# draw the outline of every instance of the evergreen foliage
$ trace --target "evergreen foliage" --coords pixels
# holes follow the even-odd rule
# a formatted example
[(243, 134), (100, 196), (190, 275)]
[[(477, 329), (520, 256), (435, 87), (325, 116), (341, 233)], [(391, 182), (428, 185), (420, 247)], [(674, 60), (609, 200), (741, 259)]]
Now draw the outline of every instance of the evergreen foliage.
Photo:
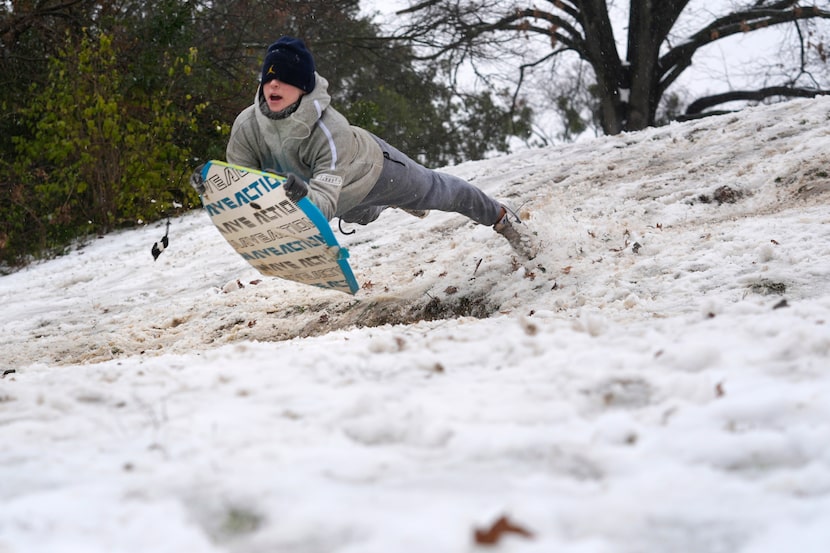
[(464, 99), (452, 95), (441, 66), (416, 66), (411, 48), (378, 40), (377, 26), (360, 14), (358, 0), (127, 0), (117, 3), (88, 0), (50, 0), (44, 3), (0, 4), (0, 74), (4, 75), (0, 96), (0, 265), (14, 266), (31, 258), (59, 253), (80, 237), (153, 221), (199, 203), (186, 181), (194, 167), (209, 159), (222, 159), (233, 118), (253, 100), (262, 57), (268, 44), (283, 34), (303, 37), (316, 57), (319, 72), (329, 80), (334, 106), (357, 125), (365, 127), (420, 160), (435, 167), (505, 150), (510, 135), (528, 133), (530, 111), (509, 112), (505, 103), (487, 93)]
[[(49, 78), (44, 85), (31, 85), (29, 104), (19, 111), (27, 134), (15, 138), (16, 157), (14, 163), (6, 166), (6, 178), (15, 182), (4, 209), (4, 233), (9, 243), (44, 249), (65, 247), (72, 238), (89, 233), (99, 233), (165, 216), (176, 199), (181, 203), (187, 190), (183, 185), (190, 152), (173, 141), (179, 129), (193, 129), (193, 118), (172, 108), (172, 100), (161, 95), (146, 96), (138, 101), (124, 97), (123, 80), (118, 70), (111, 35), (86, 32), (78, 43), (69, 35), (64, 47), (49, 64)], [(169, 78), (174, 79), (178, 73), (187, 73), (195, 52), (191, 52), (190, 59), (161, 60)]]

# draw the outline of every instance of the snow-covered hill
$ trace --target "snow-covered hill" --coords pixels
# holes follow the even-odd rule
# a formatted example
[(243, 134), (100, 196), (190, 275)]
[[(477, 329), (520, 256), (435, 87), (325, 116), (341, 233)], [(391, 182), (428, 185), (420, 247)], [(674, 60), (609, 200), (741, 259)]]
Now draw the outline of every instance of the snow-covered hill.
[(525, 531), (492, 532), (499, 552), (826, 552), (830, 542), (830, 98), (748, 110), (742, 113), (447, 168), (517, 206), (548, 247), (532, 266), (519, 267), (501, 237), (456, 215), (435, 213), (422, 221), (391, 209), (376, 223), (341, 238), (363, 289), (354, 297), (259, 277), (225, 242), (200, 211), (172, 221), (169, 249), (154, 263), (149, 248), (164, 232), (163, 224), (107, 236), (65, 256), (0, 278), (0, 552), (451, 552), (484, 550), (474, 531), (489, 529), (502, 516)]

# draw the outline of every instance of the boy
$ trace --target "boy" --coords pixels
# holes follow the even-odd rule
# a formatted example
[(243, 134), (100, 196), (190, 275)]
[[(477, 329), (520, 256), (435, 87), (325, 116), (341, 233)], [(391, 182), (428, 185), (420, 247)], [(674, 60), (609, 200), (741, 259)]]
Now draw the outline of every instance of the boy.
[[(338, 216), (344, 221), (366, 225), (376, 219), (385, 208), (393, 206), (423, 218), (431, 209), (460, 213), (480, 224), (490, 225), (507, 240), (516, 252), (526, 259), (534, 259), (538, 249), (530, 236), (519, 233), (510, 219), (511, 211), (463, 179), (425, 168), (368, 131), (352, 125), (330, 105), (331, 98), (327, 92), (328, 81), (316, 74), (313, 57), (301, 40), (283, 36), (268, 48), (254, 103), (239, 114), (234, 123), (226, 152), (228, 163), (286, 174), (285, 193), (294, 202), (307, 196), (329, 220)], [(197, 170), (190, 182), (199, 193), (204, 191), (201, 173)]]

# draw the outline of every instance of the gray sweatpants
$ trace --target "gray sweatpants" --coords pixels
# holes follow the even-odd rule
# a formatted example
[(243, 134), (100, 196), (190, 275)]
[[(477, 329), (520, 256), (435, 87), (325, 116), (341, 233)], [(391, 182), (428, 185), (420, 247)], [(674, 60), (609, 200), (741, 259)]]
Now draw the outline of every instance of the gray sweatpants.
[(459, 213), (481, 224), (492, 225), (496, 223), (501, 211), (501, 204), (476, 187), (461, 178), (429, 169), (416, 162), (378, 137), (374, 137), (382, 149), (384, 157), (383, 171), (371, 192), (355, 207), (340, 217), (344, 222), (367, 224), (377, 219), (383, 210), (391, 206), (408, 209), (427, 210), (436, 210)]

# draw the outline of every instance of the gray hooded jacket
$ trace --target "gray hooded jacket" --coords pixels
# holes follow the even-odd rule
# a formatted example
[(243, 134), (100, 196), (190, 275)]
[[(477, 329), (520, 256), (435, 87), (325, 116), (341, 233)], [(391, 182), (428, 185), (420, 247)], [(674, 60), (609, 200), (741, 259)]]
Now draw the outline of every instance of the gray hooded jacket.
[(309, 183), (309, 198), (329, 220), (347, 212), (360, 203), (373, 188), (383, 169), (383, 156), (379, 145), (370, 133), (358, 127), (351, 126), (344, 116), (331, 107), (327, 80), (317, 75), (317, 84), (312, 92), (303, 96), (296, 111), (284, 119), (270, 119), (260, 109), (260, 90), (258, 90), (253, 104), (240, 113), (234, 122), (226, 152), (227, 162), (245, 167), (297, 174)]

